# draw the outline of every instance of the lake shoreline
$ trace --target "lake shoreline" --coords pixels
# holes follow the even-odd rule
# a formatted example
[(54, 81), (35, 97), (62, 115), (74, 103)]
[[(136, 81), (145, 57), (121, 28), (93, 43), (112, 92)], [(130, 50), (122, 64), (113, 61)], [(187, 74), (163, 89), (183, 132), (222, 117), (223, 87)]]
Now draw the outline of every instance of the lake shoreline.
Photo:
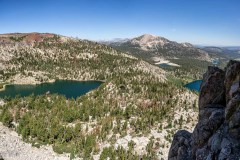
[(195, 80), (191, 82), (184, 85), (184, 87), (185, 87), (192, 91), (200, 92), (202, 81), (203, 80), (198, 79), (200, 80)]
[(58, 79), (53, 79), (45, 82), (35, 83), (15, 83), (17, 82), (11, 83), (3, 84), (3, 88), (0, 89), (0, 92), (5, 91), (7, 85), (34, 85), (49, 84), (54, 83), (58, 80), (69, 81), (86, 82), (100, 82), (104, 83), (107, 81), (103, 80), (83, 80), (71, 79), (67, 79), (62, 78)]
[(60, 79), (56, 79), (55, 81), (60, 80), (72, 81), (85, 82), (90, 82), (88, 81), (95, 82), (100, 82), (104, 83), (107, 81), (103, 80), (92, 80), (94, 79), (86, 80), (81, 80), (73, 79), (69, 79), (65, 78), (67, 79), (61, 78)]
[(180, 65), (167, 61), (163, 62), (156, 62), (155, 65), (166, 64), (170, 66), (176, 67), (180, 67)]
[(1, 89), (0, 87), (0, 91), (4, 91), (6, 86), (6, 85), (5, 83)]
[(157, 57), (157, 59), (156, 59), (154, 64), (157, 65), (164, 64), (168, 64), (170, 66), (177, 67), (181, 67), (181, 66), (175, 63), (173, 63), (168, 60), (161, 58)]
[(86, 94), (99, 87), (99, 86), (103, 84), (103, 82), (101, 81), (92, 80), (88, 81), (66, 80), (56, 79), (58, 80), (51, 81), (53, 83), (43, 83), (38, 85), (34, 84), (24, 84), (24, 85), (13, 83), (15, 84), (8, 84), (4, 86), (4, 90), (3, 88), (1, 92), (0, 90), (0, 97), (9, 97), (14, 98), (19, 95), (21, 97), (25, 97), (31, 95), (31, 94), (35, 95), (52, 94), (56, 94), (63, 95), (68, 99), (72, 98), (76, 99), (76, 98)]

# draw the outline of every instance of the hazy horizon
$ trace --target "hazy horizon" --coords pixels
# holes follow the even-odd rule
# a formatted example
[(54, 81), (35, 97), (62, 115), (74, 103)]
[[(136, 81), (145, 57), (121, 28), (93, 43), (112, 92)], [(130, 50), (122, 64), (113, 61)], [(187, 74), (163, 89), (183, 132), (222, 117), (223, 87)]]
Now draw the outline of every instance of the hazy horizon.
[(240, 46), (240, 14), (239, 10), (240, 2), (236, 0), (229, 1), (225, 0), (215, 1), (202, 0), (204, 1), (176, 0), (167, 1), (163, 0), (130, 0), (114, 1), (108, 0), (102, 1), (94, 0), (90, 1), (82, 0), (58, 0), (60, 1), (53, 0), (49, 1), (45, 0), (40, 1), (24, 0), (26, 1), (8, 0), (0, 0), (1, 9), (0, 14), (1, 22), (0, 33), (14, 33), (18, 32), (22, 33), (37, 32), (44, 32), (60, 34), (66, 36), (78, 37), (82, 39), (97, 40), (110, 40), (116, 38), (133, 38), (147, 33), (164, 37), (170, 40), (180, 42), (188, 42), (196, 45), (215, 46)]

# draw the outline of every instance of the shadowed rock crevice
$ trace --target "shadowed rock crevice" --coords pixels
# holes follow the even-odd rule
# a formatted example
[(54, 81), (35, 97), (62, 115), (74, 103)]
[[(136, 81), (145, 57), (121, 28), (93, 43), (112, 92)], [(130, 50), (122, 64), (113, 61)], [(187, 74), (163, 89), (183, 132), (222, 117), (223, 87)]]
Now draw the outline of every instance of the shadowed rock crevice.
[(168, 160), (186, 160), (190, 159), (205, 160), (239, 160), (240, 156), (240, 62), (236, 61), (230, 61), (224, 71), (216, 67), (209, 67), (207, 72), (204, 74), (199, 97), (199, 120), (192, 134), (188, 132), (183, 130), (177, 132), (174, 136), (170, 150)]

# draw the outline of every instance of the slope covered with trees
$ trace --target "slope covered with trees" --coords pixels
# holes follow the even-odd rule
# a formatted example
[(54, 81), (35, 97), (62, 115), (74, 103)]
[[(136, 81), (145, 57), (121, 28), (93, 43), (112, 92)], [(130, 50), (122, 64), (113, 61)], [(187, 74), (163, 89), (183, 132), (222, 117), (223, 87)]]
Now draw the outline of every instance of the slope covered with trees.
[(18, 76), (25, 80), (29, 77), (33, 77), (37, 83), (59, 78), (81, 80), (86, 80), (93, 79), (106, 81), (99, 88), (87, 94), (76, 99), (67, 99), (61, 95), (47, 95), (10, 98), (4, 98), (5, 105), (0, 106), (0, 119), (4, 125), (15, 128), (24, 140), (37, 147), (41, 145), (50, 144), (57, 153), (71, 153), (71, 158), (76, 157), (80, 157), (86, 159), (106, 159), (106, 157), (113, 159), (157, 159), (166, 158), (173, 133), (178, 129), (186, 129), (190, 130), (196, 121), (196, 112), (197, 96), (181, 86), (173, 76), (159, 68), (139, 59), (124, 53), (115, 50), (110, 47), (92, 42), (79, 40), (51, 34), (46, 37), (46, 35), (34, 33), (34, 36), (30, 34), (22, 35), (18, 35), (14, 38), (8, 38), (14, 35), (5, 35), (0, 46), (0, 54), (4, 57), (1, 62), (2, 66), (2, 81), (18, 83), (19, 81)]

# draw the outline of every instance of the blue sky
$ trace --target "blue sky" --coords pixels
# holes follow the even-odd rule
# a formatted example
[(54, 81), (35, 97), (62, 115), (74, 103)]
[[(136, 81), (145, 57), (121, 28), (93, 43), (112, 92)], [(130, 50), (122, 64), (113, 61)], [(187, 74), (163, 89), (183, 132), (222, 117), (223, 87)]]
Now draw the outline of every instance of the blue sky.
[(162, 36), (174, 41), (183, 42), (189, 42), (194, 44), (213, 45), (236, 45), (240, 46), (240, 0), (0, 0), (0, 33), (23, 32), (46, 32), (59, 34), (93, 40), (100, 40), (118, 38), (134, 37), (146, 33)]

